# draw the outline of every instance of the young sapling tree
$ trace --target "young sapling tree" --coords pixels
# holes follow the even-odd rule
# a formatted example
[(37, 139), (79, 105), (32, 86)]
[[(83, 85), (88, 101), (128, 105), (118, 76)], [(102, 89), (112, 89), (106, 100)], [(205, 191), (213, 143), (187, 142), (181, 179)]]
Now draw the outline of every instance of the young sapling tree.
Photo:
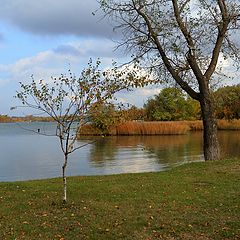
[(63, 189), (63, 203), (67, 202), (67, 184), (66, 171), (69, 155), (86, 144), (80, 146), (76, 144), (79, 128), (88, 122), (89, 116), (89, 112), (92, 106), (100, 102), (106, 102), (112, 99), (115, 93), (127, 87), (126, 86), (123, 81), (120, 81), (120, 75), (118, 79), (116, 72), (114, 75), (112, 71), (100, 71), (100, 62), (98, 59), (94, 65), (91, 59), (87, 67), (83, 70), (78, 78), (69, 70), (68, 74), (55, 78), (52, 77), (49, 82), (43, 80), (35, 81), (33, 77), (31, 83), (27, 84), (20, 82), (20, 91), (17, 91), (16, 97), (20, 100), (22, 104), (21, 107), (27, 107), (36, 110), (41, 113), (50, 116), (56, 124), (56, 130), (55, 135), (59, 138), (61, 149), (64, 155), (64, 159), (62, 167)]

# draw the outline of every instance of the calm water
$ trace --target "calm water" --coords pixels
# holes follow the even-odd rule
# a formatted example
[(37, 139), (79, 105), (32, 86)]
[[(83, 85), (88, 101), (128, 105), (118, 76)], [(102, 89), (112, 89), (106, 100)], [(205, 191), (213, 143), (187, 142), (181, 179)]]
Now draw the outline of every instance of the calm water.
[[(87, 175), (110, 174), (132, 172), (162, 171), (179, 164), (194, 161), (199, 161), (203, 160), (202, 149), (202, 138), (201, 133), (193, 133), (195, 134), (176, 136), (132, 136), (99, 138), (95, 143), (87, 146), (73, 153), (70, 157), (67, 173), (69, 175)], [(57, 138), (38, 135), (28, 130), (32, 129), (35, 130), (40, 129), (42, 132), (50, 135), (54, 133), (55, 128), (53, 123), (23, 123), (19, 124), (13, 123), (0, 123), (0, 181), (10, 181), (34, 179), (57, 177), (61, 175), (61, 168), (63, 160), (63, 156)], [(236, 131), (223, 131), (219, 133), (219, 139), (222, 149), (223, 156), (240, 156), (240, 132)], [(88, 140), (84, 139), (76, 143), (79, 145), (85, 144)]]

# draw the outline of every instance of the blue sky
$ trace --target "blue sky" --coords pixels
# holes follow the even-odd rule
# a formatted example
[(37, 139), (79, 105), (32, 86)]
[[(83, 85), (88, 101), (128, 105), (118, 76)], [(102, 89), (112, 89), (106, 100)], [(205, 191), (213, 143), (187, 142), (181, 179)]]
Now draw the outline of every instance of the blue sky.
[[(99, 57), (102, 62), (102, 67), (109, 66), (113, 60), (121, 63), (125, 62), (128, 58), (125, 54), (119, 51), (114, 51), (115, 44), (112, 40), (118, 36), (112, 30), (111, 23), (106, 20), (99, 21), (101, 14), (100, 10), (97, 11), (95, 16), (91, 13), (100, 8), (95, 0), (43, 0), (39, 1), (25, 0), (0, 0), (1, 7), (0, 12), (0, 114), (17, 115), (29, 114), (30, 112), (26, 110), (19, 112), (10, 111), (11, 107), (19, 105), (16, 99), (13, 97), (19, 88), (19, 82), (27, 82), (31, 81), (31, 74), (36, 79), (47, 79), (62, 73), (66, 73), (70, 65), (73, 72), (77, 74), (86, 66), (90, 58), (95, 59)], [(122, 101), (128, 102), (135, 105), (142, 106), (148, 97), (153, 95), (159, 91), (158, 89), (139, 89), (129, 93), (119, 93), (118, 98)]]
[[(70, 65), (73, 72), (77, 74), (81, 72), (82, 68), (86, 66), (90, 58), (95, 59), (99, 57), (101, 59), (103, 67), (109, 66), (113, 59), (119, 63), (124, 63), (129, 57), (121, 51), (114, 51), (115, 44), (112, 40), (118, 37), (117, 33), (113, 32), (111, 24), (107, 19), (99, 21), (102, 15), (96, 0), (42, 0), (38, 1), (28, 0), (0, 0), (0, 103), (0, 114), (17, 115), (29, 114), (29, 111), (15, 112), (10, 111), (11, 107), (18, 105), (17, 100), (13, 97), (19, 88), (19, 82), (27, 82), (31, 81), (31, 74), (36, 79), (46, 79), (67, 72)], [(160, 87), (138, 89), (128, 93), (118, 93), (119, 100), (140, 106), (150, 97), (159, 92)], [(98, 10), (95, 16), (91, 13)], [(224, 66), (229, 67), (227, 61)]]

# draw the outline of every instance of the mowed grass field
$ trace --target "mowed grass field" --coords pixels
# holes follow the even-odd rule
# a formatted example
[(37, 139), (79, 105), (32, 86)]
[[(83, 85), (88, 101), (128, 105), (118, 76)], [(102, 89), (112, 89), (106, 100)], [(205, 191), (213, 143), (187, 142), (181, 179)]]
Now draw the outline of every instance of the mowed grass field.
[(190, 239), (240, 239), (240, 159), (229, 159), (218, 161), (186, 164), (165, 172), (154, 173), (128, 174), (106, 176), (74, 177), (68, 178), (68, 201), (66, 205), (62, 205), (61, 201), (62, 187), (62, 178), (33, 181), (6, 183), (0, 183), (0, 240), (41, 239), (45, 240), (50, 239), (66, 240), (91, 239), (102, 240), (107, 239), (137, 239)]

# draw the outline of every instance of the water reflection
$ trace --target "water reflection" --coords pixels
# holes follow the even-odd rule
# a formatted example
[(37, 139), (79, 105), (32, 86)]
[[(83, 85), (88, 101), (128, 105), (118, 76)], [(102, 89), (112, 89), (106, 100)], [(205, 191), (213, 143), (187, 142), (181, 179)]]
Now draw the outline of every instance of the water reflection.
[(94, 143), (91, 149), (90, 156), (90, 161), (97, 167), (101, 167), (105, 165), (105, 162), (110, 161), (116, 161), (117, 149), (115, 138), (108, 138), (106, 139), (98, 139), (98, 141)]
[(219, 131), (218, 136), (219, 136), (219, 140), (221, 151), (222, 158), (223, 157), (240, 157), (240, 131)]
[[(89, 160), (92, 166), (100, 168), (108, 166), (121, 164), (121, 162), (132, 164), (134, 160), (136, 165), (145, 164), (152, 166), (148, 166), (148, 170), (160, 170), (178, 164), (195, 161), (204, 161), (202, 146), (203, 146), (202, 133), (198, 132), (186, 135), (166, 136), (126, 136), (108, 137), (100, 140), (92, 146)], [(221, 150), (221, 157), (240, 157), (240, 136), (239, 132), (220, 131), (218, 134)]]
[(182, 162), (196, 161), (203, 160), (203, 157), (201, 153), (201, 140), (202, 138), (200, 134), (192, 134), (194, 135), (172, 136), (126, 136), (110, 137), (102, 139), (94, 144), (90, 153), (90, 161), (93, 166), (101, 168), (114, 162), (114, 165), (132, 164), (139, 165), (148, 170), (154, 171), (163, 169), (177, 163)]
[[(176, 165), (187, 162), (203, 160), (202, 145), (202, 133), (198, 132), (187, 135), (175, 136), (121, 136), (115, 137), (97, 138), (95, 143), (87, 146), (73, 153), (70, 157), (67, 172), (68, 175), (87, 175), (110, 174), (132, 172), (161, 171)], [(63, 161), (63, 157), (57, 137), (50, 137), (40, 136), (30, 131), (26, 131), (15, 124), (0, 124), (0, 181), (10, 181), (56, 177), (61, 176), (61, 166)], [(219, 131), (219, 139), (223, 157), (240, 157), (240, 131)], [(35, 129), (41, 128), (41, 130), (51, 134), (51, 131), (55, 129), (53, 123), (25, 123), (23, 127), (31, 127)], [(81, 145), (86, 143), (90, 139), (83, 139), (77, 143)]]

